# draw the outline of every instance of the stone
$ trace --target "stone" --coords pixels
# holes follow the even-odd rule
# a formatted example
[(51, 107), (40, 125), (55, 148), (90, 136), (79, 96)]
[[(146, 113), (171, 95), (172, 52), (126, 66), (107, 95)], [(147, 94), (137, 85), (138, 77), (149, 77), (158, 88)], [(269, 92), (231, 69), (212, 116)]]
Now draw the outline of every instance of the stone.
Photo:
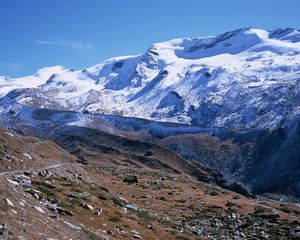
[(4, 223), (5, 224), (1, 224), (0, 227), (0, 234), (1, 240), (9, 240), (10, 238), (8, 229), (6, 224)]
[(73, 216), (74, 214), (72, 212), (61, 207), (56, 207), (57, 212), (62, 215), (64, 215)]
[(43, 209), (42, 208), (38, 206), (34, 206), (35, 209), (39, 212), (44, 214), (45, 213)]
[(138, 178), (136, 176), (132, 175), (128, 176), (126, 176), (123, 181), (124, 182), (128, 183), (129, 184), (139, 183), (138, 182)]
[(76, 226), (73, 224), (67, 221), (64, 221), (65, 224), (70, 228), (76, 230), (81, 230), (81, 227), (77, 226)]
[(229, 202), (226, 203), (226, 206), (229, 207), (234, 207), (239, 206), (237, 203), (229, 201)]
[(6, 179), (6, 180), (14, 185), (19, 186), (19, 183), (16, 181), (11, 180), (7, 178)]
[(125, 204), (128, 204), (128, 201), (124, 198), (119, 196), (118, 199)]
[(81, 203), (80, 206), (85, 209), (89, 210), (94, 211), (94, 207), (90, 205), (85, 203)]
[(127, 204), (125, 207), (126, 209), (138, 212), (142, 212), (144, 210), (142, 208), (134, 204)]
[(137, 239), (141, 239), (143, 238), (139, 235), (136, 234), (132, 236), (134, 237), (132, 238)]
[(166, 198), (163, 196), (162, 196), (158, 198), (160, 199), (158, 200), (165, 201), (166, 201)]
[(13, 208), (14, 206), (14, 204), (7, 198), (5, 198), (5, 200), (8, 205)]

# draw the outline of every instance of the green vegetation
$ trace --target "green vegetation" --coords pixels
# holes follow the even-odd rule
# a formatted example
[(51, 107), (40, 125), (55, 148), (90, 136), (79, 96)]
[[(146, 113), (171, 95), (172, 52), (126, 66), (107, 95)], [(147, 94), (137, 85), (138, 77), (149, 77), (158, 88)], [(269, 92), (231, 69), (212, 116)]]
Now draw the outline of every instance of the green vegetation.
[(37, 187), (37, 191), (38, 190), (43, 193), (47, 196), (51, 198), (56, 198), (57, 196), (57, 191), (56, 191), (53, 189), (49, 188), (46, 186), (42, 185), (38, 185)]
[(115, 222), (120, 222), (121, 221), (121, 217), (117, 214), (115, 214), (111, 216), (107, 219), (110, 221)]
[(152, 216), (146, 212), (144, 211), (140, 211), (142, 212), (137, 212), (136, 214), (139, 218), (143, 219), (146, 223), (149, 223), (154, 221), (157, 219), (153, 216)]
[(115, 197), (112, 198), (113, 203), (121, 207), (123, 207), (123, 203), (122, 202), (119, 198)]
[(87, 239), (94, 240), (104, 240), (107, 238), (104, 238), (91, 231), (84, 229), (83, 230), (84, 233), (87, 237)]
[(90, 190), (91, 193), (98, 198), (102, 200), (109, 200), (111, 198), (109, 194), (108, 193), (108, 189), (107, 191), (102, 189), (104, 188), (102, 187), (91, 187)]

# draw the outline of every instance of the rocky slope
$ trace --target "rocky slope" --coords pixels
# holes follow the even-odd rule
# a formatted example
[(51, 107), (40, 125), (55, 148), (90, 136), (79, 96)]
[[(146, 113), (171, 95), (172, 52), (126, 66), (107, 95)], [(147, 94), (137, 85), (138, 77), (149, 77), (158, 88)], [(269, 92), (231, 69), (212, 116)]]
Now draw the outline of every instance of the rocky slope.
[[(118, 153), (118, 160), (114, 157), (107, 161), (117, 162), (121, 165), (129, 161), (139, 164), (139, 160), (148, 165), (155, 165), (175, 170), (178, 166), (181, 171), (188, 173), (203, 181), (212, 181), (222, 186), (244, 194), (262, 194), (267, 193), (282, 194), (299, 197), (299, 185), (300, 179), (299, 170), (299, 155), (298, 147), (300, 140), (299, 136), (298, 117), (276, 129), (244, 129), (212, 128), (170, 123), (162, 123), (139, 119), (102, 115), (41, 109), (35, 109), (19, 106), (22, 110), (17, 114), (2, 114), (2, 123), (22, 133), (49, 139), (54, 141), (70, 152), (76, 153), (78, 158), (87, 159), (96, 159), (103, 154)], [(187, 168), (177, 162), (178, 156), (174, 155), (174, 152), (192, 164)], [(157, 156), (144, 156), (148, 148), (155, 149)], [(141, 147), (137, 149), (128, 147), (135, 142), (140, 143)], [(165, 156), (167, 148), (173, 151), (173, 155)], [(190, 166), (197, 165), (197, 173), (192, 171)], [(76, 145), (77, 140), (81, 140), (82, 144)], [(91, 149), (94, 154), (89, 154)]]
[[(173, 173), (164, 169), (152, 169), (146, 166), (132, 164), (124, 165), (110, 161), (110, 158), (119, 159), (119, 154), (113, 152), (101, 155), (102, 162), (88, 160), (83, 164), (76, 152), (72, 155), (52, 142), (33, 137), (24, 137), (15, 132), (0, 128), (0, 152), (1, 156), (0, 175), (0, 239), (95, 239), (99, 240), (120, 239), (175, 239), (298, 239), (300, 235), (300, 208), (286, 203), (249, 198), (196, 180), (188, 175), (180, 173)], [(136, 141), (130, 144), (140, 150), (140, 144)], [(77, 138), (76, 145), (86, 142)], [(153, 146), (148, 145), (149, 151), (153, 151)], [(96, 148), (95, 155), (99, 154)]]

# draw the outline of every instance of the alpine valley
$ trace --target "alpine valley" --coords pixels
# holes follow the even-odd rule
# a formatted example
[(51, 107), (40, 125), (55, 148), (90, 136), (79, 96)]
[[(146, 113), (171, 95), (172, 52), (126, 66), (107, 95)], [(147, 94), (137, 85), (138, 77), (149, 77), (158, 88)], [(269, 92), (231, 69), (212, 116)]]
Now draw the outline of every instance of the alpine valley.
[[(31, 76), (14, 78), (7, 76), (0, 77), (0, 116), (2, 128), (0, 132), (0, 176), (24, 171), (32, 181), (32, 188), (28, 194), (43, 202), (44, 211), (37, 202), (32, 205), (41, 215), (52, 209), (57, 214), (63, 212), (64, 220), (56, 222), (64, 232), (55, 232), (49, 224), (42, 236), (54, 234), (59, 239), (63, 239), (61, 233), (79, 239), (288, 239), (300, 239), (299, 209), (300, 187), (300, 31), (291, 28), (271, 30), (244, 28), (208, 37), (176, 39), (152, 45), (145, 53), (135, 56), (116, 57), (86, 69), (75, 70), (60, 66), (43, 68)], [(104, 221), (102, 231), (96, 231), (96, 225), (90, 220), (95, 214)], [(8, 183), (2, 177), (0, 195), (4, 194), (7, 184), (17, 181), (11, 176)], [(5, 197), (20, 201), (16, 194)], [(33, 232), (28, 231), (29, 239), (35, 239)], [(0, 211), (4, 209), (5, 203), (0, 203)], [(59, 203), (52, 203), (54, 197)], [(83, 222), (80, 216), (87, 216)], [(100, 211), (94, 206), (102, 206)], [(159, 234), (163, 238), (154, 238)], [(8, 223), (14, 218), (7, 218)]]

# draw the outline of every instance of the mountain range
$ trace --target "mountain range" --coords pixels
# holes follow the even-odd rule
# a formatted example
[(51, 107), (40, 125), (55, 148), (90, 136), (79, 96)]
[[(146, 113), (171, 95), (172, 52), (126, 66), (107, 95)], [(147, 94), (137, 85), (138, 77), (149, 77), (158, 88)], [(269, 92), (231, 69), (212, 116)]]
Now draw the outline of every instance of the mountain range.
[(243, 28), (214, 36), (206, 37), (177, 39), (152, 45), (145, 53), (135, 56), (116, 57), (86, 69), (75, 70), (60, 66), (43, 68), (31, 76), (12, 78), (8, 76), (0, 77), (0, 112), (3, 126), (22, 133), (50, 139), (71, 152), (76, 149), (61, 140), (65, 130), (83, 133), (77, 128), (92, 129), (117, 136), (158, 145), (168, 149), (192, 164), (201, 164), (199, 172), (207, 171), (214, 174), (207, 178), (222, 186), (247, 194), (260, 194), (269, 193), (284, 194), (300, 197), (300, 124), (300, 31), (293, 29), (266, 30), (250, 28)]

